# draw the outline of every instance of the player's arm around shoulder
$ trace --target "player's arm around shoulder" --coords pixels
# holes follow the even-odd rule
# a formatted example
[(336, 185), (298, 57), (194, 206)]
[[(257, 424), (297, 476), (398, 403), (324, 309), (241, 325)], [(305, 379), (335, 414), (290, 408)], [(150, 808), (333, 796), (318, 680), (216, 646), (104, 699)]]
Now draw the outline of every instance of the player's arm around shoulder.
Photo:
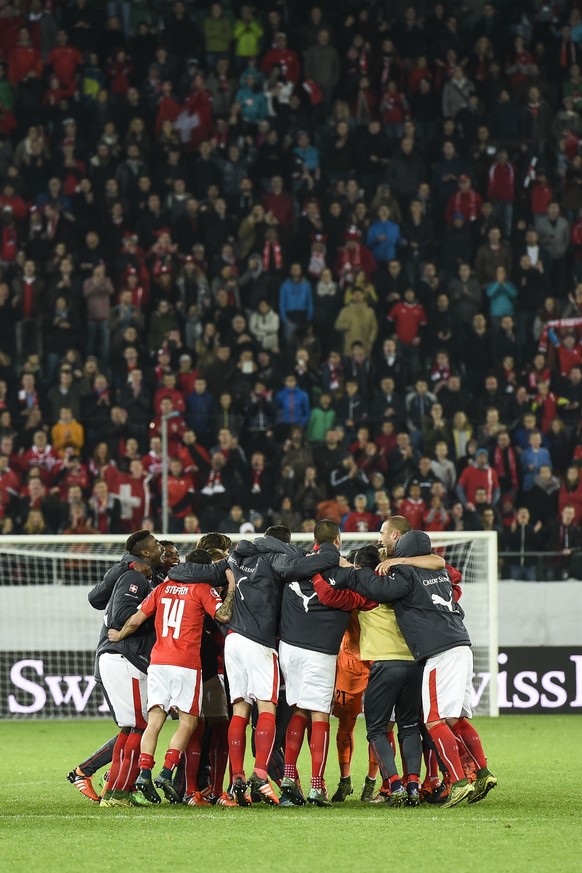
[(375, 572), (379, 575), (387, 575), (391, 572), (393, 568), (399, 565), (404, 566), (409, 566), (432, 571), (442, 570), (446, 565), (445, 559), (433, 552), (432, 554), (412, 557), (395, 557), (387, 558), (378, 565)]
[(228, 623), (232, 618), (236, 586), (234, 574), (230, 568), (226, 570), (226, 578), (228, 583), (228, 587), (225, 595), (221, 603), (216, 610), (213, 617), (218, 621), (222, 623)]
[(283, 581), (293, 581), (299, 579), (312, 577), (316, 573), (321, 573), (327, 570), (335, 568), (339, 566), (341, 556), (339, 551), (335, 546), (326, 543), (322, 545), (317, 552), (313, 552), (297, 559), (290, 559), (278, 572)]
[(355, 609), (363, 609), (365, 610), (373, 608), (379, 604), (368, 600), (356, 592), (348, 589), (338, 589), (329, 584), (321, 574), (317, 573), (312, 578), (313, 586), (320, 602), (325, 606), (332, 608), (350, 612)]
[(386, 603), (401, 599), (407, 595), (411, 589), (412, 581), (410, 574), (403, 568), (396, 567), (388, 576), (379, 576), (370, 568), (361, 568), (355, 571), (355, 577), (353, 581), (353, 590), (367, 598), (378, 603)]
[(221, 585), (225, 584), (225, 573), (228, 567), (228, 559), (223, 559), (212, 564), (201, 564), (189, 562), (182, 563), (171, 568), (168, 573), (168, 577), (171, 581), (191, 583), (202, 583), (214, 585)]

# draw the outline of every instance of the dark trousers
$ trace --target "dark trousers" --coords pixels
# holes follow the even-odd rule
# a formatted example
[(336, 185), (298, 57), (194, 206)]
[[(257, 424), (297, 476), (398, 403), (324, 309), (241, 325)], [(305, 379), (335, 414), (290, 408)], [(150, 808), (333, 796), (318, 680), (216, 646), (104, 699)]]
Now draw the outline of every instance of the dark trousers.
[(419, 722), (421, 705), (422, 669), (415, 661), (375, 661), (371, 666), (369, 680), (364, 701), (364, 711), (368, 740), (379, 765), (383, 779), (388, 779), (398, 774), (392, 748), (387, 738), (387, 726), (391, 719), (394, 707), (398, 729), (398, 736), (407, 773), (420, 774), (422, 750)]

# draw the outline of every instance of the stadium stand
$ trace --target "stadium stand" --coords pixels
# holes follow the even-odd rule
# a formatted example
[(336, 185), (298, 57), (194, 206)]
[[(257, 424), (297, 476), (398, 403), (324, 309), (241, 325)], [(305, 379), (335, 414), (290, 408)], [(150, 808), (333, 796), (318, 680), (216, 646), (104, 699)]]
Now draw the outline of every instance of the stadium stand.
[[(582, 425), (582, 24), (575, 3), (301, 2), (222, 3), (3, 1), (0, 14), (0, 531), (4, 533), (121, 533), (160, 523), (161, 421), (168, 420), (170, 532), (263, 530), (273, 521), (309, 532), (318, 517), (336, 517), (348, 531), (375, 530), (392, 511), (406, 515), (417, 528), (436, 530), (497, 530), (507, 572), (514, 578), (582, 576)], [(552, 551), (544, 563), (528, 552)]]

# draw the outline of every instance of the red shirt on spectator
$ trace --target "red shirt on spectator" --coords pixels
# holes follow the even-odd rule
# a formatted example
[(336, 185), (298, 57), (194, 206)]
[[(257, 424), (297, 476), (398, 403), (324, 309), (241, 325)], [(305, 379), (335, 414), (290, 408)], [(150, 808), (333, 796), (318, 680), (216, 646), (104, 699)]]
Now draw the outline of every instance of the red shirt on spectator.
[(512, 164), (508, 162), (496, 162), (491, 165), (488, 176), (487, 197), (491, 201), (509, 202), (513, 202), (515, 198), (515, 175)]
[(427, 317), (424, 308), (418, 303), (409, 303), (402, 301), (395, 304), (390, 310), (388, 314), (388, 320), (394, 323), (395, 332), (399, 340), (405, 345), (410, 345), (415, 338), (418, 337), (420, 328), (427, 325)]
[(11, 51), (9, 57), (8, 79), (12, 85), (17, 86), (28, 77), (30, 73), (34, 73), (39, 82), (42, 79), (43, 67), (41, 54), (31, 46), (20, 46), (16, 45)]
[(83, 63), (83, 58), (78, 49), (71, 45), (65, 45), (63, 46), (56, 46), (48, 55), (47, 61), (52, 68), (54, 73), (59, 80), (64, 89), (67, 96), (72, 95), (76, 87), (76, 74), (77, 70)]
[(427, 510), (426, 503), (421, 499), (415, 499), (408, 497), (402, 500), (399, 509), (400, 514), (408, 520), (414, 530), (423, 530), (423, 521), (424, 515)]

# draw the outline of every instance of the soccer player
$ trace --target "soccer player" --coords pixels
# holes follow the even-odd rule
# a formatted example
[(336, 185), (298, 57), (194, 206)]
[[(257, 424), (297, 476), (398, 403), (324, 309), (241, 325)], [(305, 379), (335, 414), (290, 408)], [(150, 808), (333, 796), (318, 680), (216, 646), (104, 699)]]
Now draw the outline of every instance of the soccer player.
[[(421, 685), (422, 669), (416, 664), (395, 620), (393, 608), (381, 603), (376, 608), (360, 613), (360, 651), (371, 664), (369, 679), (364, 704), (368, 740), (382, 772), (384, 788), (373, 802), (387, 802), (391, 807), (406, 803), (412, 807), (420, 804), (419, 779), (422, 746), (420, 736), (419, 718), (421, 705)], [(322, 603), (334, 608), (352, 609), (351, 591), (340, 591), (325, 585), (323, 578), (314, 577), (314, 586)], [(388, 738), (396, 720), (398, 724), (402, 755), (408, 779), (405, 789), (396, 768), (394, 747)], [(380, 561), (377, 547), (371, 545), (359, 549), (355, 556), (355, 566), (376, 567)]]
[[(112, 737), (98, 749), (93, 752), (67, 775), (68, 781), (90, 800), (98, 802), (101, 800), (92, 783), (92, 776), (100, 769), (111, 763), (114, 749), (118, 736)], [(102, 610), (106, 608), (114, 588), (115, 584), (122, 574), (131, 568), (137, 569), (145, 573), (151, 573), (151, 568), (145, 564), (141, 564), (130, 554), (126, 542), (126, 552), (119, 562), (107, 571), (103, 579), (88, 594), (89, 601), (95, 609)], [(168, 540), (159, 540), (160, 544), (165, 548), (160, 567), (155, 572), (158, 583), (164, 578), (171, 567), (180, 563), (179, 553), (174, 543)]]
[[(295, 579), (284, 587), (281, 610), (279, 658), (286, 685), (287, 703), (295, 709), (287, 730), (285, 745), (285, 775), (281, 783), (282, 794), (298, 805), (305, 802), (298, 780), (297, 763), (306, 728), (311, 724), (310, 747), (312, 763), (311, 785), (307, 802), (323, 807), (331, 805), (324, 782), (324, 773), (329, 744), (329, 720), (335, 682), (337, 656), (349, 619), (349, 613), (324, 606), (319, 600), (313, 585), (314, 570), (309, 578), (296, 573)], [(341, 537), (339, 525), (326, 519), (318, 522), (314, 529), (314, 538), (320, 555), (335, 555), (338, 560)], [(363, 599), (360, 607), (366, 608)]]
[[(332, 802), (344, 802), (347, 797), (353, 793), (351, 774), (351, 765), (354, 749), (354, 731), (357, 719), (362, 710), (363, 695), (367, 687), (370, 668), (369, 662), (361, 660), (360, 651), (360, 625), (357, 611), (353, 610), (341, 644), (336, 666), (336, 675), (332, 713), (338, 720), (336, 743), (340, 773), (340, 779), (336, 791), (332, 797)], [(365, 778), (360, 798), (361, 801), (368, 802), (373, 799), (378, 765), (369, 745), (368, 773)], [(345, 559), (352, 565), (355, 551), (351, 551)]]
[[(152, 783), (151, 774), (154, 764), (154, 755), (159, 734), (172, 707), (178, 710), (179, 722), (166, 753), (163, 767), (154, 784), (161, 788), (169, 802), (181, 802), (172, 784), (172, 775), (197, 725), (202, 703), (202, 682), (200, 653), (205, 612), (224, 624), (231, 618), (234, 595), (234, 575), (227, 569), (228, 590), (224, 603), (212, 585), (181, 583), (166, 580), (147, 596), (134, 614), (129, 617), (121, 628), (109, 630), (109, 640), (119, 642), (136, 634), (150, 616), (155, 616), (156, 641), (152, 649), (147, 679), (149, 723), (143, 734), (139, 762), (140, 770), (136, 785), (151, 802), (159, 802), (160, 798)], [(185, 559), (191, 565), (212, 563), (211, 556), (205, 550), (193, 549)]]
[(104, 625), (97, 649), (97, 670), (109, 704), (120, 730), (114, 749), (107, 788), (101, 800), (101, 807), (132, 806), (131, 794), (138, 771), (137, 763), (141, 738), (147, 723), (146, 696), (146, 673), (155, 636), (151, 621), (143, 626), (136, 635), (118, 642), (108, 639), (108, 630), (113, 627), (120, 628), (153, 589), (156, 580), (153, 572), (161, 566), (163, 548), (149, 530), (140, 530), (128, 538), (127, 545), (130, 555), (152, 572), (152, 580), (134, 568), (126, 570), (115, 583), (104, 618)]
[[(225, 665), (233, 710), (229, 731), (229, 749), (233, 778), (232, 790), (240, 806), (248, 806), (253, 798), (271, 804), (278, 804), (278, 799), (268, 779), (267, 768), (276, 736), (276, 708), (279, 690), (279, 668), (276, 642), (283, 581), (294, 579), (295, 573), (309, 575), (323, 567), (331, 568), (338, 565), (339, 552), (306, 555), (299, 547), (291, 545), (289, 529), (281, 525), (268, 527), (263, 537), (239, 543), (228, 559), (236, 580), (236, 593), (232, 618), (225, 644)], [(246, 730), (251, 717), (252, 701), (256, 701), (259, 714), (255, 734), (255, 766), (247, 784), (244, 772), (244, 758), (246, 746)]]
[[(497, 784), (497, 779), (487, 767), (487, 762), (478, 733), (470, 723), (473, 664), (471, 642), (463, 621), (464, 613), (453, 595), (452, 584), (448, 572), (422, 570), (412, 566), (396, 565), (386, 578), (382, 579), (369, 570), (338, 570), (334, 579), (336, 587), (347, 587), (379, 602), (392, 602), (401, 632), (416, 660), (423, 663), (422, 699), (425, 722), (435, 745), (452, 778), (450, 792), (444, 808), (453, 807), (466, 799), (471, 803), (482, 800)], [(423, 531), (411, 531), (397, 539), (395, 557), (411, 557), (431, 554), (430, 540)], [(459, 753), (460, 742), (477, 765), (476, 781), (472, 785), (465, 776)]]

